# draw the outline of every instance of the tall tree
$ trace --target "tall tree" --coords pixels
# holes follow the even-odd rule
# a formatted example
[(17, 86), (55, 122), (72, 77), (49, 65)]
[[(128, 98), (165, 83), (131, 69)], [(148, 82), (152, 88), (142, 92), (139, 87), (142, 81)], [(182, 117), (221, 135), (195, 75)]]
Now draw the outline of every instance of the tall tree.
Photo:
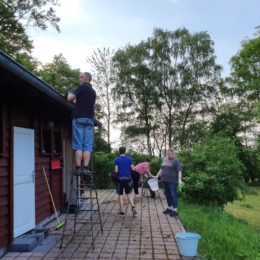
[(242, 42), (241, 48), (237, 54), (231, 58), (231, 76), (227, 80), (231, 85), (231, 95), (234, 99), (240, 114), (243, 115), (243, 123), (246, 127), (244, 135), (246, 142), (247, 137), (255, 137), (255, 141), (258, 134), (259, 134), (259, 129), (255, 126), (257, 126), (258, 111), (258, 107), (260, 107), (260, 40), (260, 31), (258, 31), (255, 38), (246, 40)]
[(145, 146), (148, 153), (152, 155), (151, 133), (154, 126), (153, 123), (153, 112), (156, 106), (157, 95), (155, 85), (157, 77), (156, 73), (152, 71), (149, 65), (150, 53), (150, 48), (148, 42), (142, 42), (135, 46), (129, 45), (123, 49), (119, 50), (115, 53), (114, 59), (117, 75), (116, 80), (118, 81), (114, 90), (121, 109), (129, 115), (125, 119), (129, 123), (126, 132), (130, 137), (139, 136), (146, 136), (146, 142)]
[(47, 29), (49, 23), (58, 31), (60, 30), (58, 25), (59, 19), (56, 15), (54, 8), (58, 3), (57, 0), (0, 0), (0, 49), (11, 56), (19, 61), (23, 65), (30, 70), (36, 70), (37, 61), (31, 56), (31, 52), (33, 48), (33, 45), (26, 32), (26, 28), (29, 26), (37, 27), (43, 30)]
[(113, 119), (115, 113), (113, 104), (112, 89), (115, 83), (114, 68), (114, 64), (113, 59), (114, 51), (107, 48), (99, 49), (95, 50), (92, 56), (87, 58), (87, 62), (91, 65), (92, 69), (94, 75), (93, 80), (94, 85), (98, 92), (98, 99), (101, 106), (101, 111), (103, 116), (103, 120), (105, 120), (106, 129), (105, 133), (107, 137), (107, 141), (110, 146), (111, 144), (111, 128)]
[(42, 66), (42, 69), (39, 70), (38, 74), (43, 80), (49, 84), (59, 92), (64, 95), (68, 89), (73, 89), (79, 84), (80, 70), (78, 69), (72, 69), (65, 58), (62, 54), (61, 54), (53, 56), (53, 61)]
[(18, 21), (13, 10), (2, 0), (0, 0), (0, 18), (1, 16), (0, 23), (0, 49), (8, 54), (13, 56), (14, 55), (19, 52), (23, 51), (24, 52), (30, 53), (33, 47), (32, 45), (32, 41), (30, 41), (25, 31), (25, 27), (23, 26), (21, 22)]
[(260, 31), (259, 34), (256, 38), (244, 41), (241, 49), (236, 55), (232, 57), (231, 62), (231, 78), (233, 85), (234, 91), (237, 95), (242, 96), (249, 101), (255, 101), (259, 102), (260, 100), (260, 40)]
[[(209, 121), (209, 113), (215, 108), (220, 84), (221, 80), (220, 75), (221, 67), (216, 64), (214, 52), (213, 43), (209, 36), (206, 32), (202, 32), (191, 34), (187, 29), (183, 28), (173, 32), (160, 29), (155, 29), (154, 34), (149, 40), (151, 44), (152, 53), (151, 58), (153, 68), (161, 78), (161, 82), (158, 86), (160, 100), (158, 108), (162, 111), (162, 116), (168, 132), (168, 146), (176, 145), (176, 142), (182, 146), (186, 144), (194, 133), (194, 128), (192, 125)], [(196, 128), (197, 131), (202, 128)]]

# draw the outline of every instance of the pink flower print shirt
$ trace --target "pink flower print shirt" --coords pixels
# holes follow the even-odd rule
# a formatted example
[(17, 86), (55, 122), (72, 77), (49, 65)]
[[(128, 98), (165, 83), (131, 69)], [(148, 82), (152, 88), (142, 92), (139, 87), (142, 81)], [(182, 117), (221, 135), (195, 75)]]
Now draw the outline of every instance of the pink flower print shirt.
[(135, 171), (142, 175), (148, 172), (149, 172), (149, 163), (147, 162), (143, 162), (138, 164), (134, 167), (134, 169)]

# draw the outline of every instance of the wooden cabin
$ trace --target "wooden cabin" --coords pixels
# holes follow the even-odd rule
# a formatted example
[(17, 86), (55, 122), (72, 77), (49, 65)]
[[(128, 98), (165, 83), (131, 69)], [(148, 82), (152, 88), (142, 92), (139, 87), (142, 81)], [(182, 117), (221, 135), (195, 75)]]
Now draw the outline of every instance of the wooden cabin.
[(64, 195), (68, 190), (68, 174), (71, 170), (72, 159), (71, 138), (71, 118), (72, 106), (68, 103), (64, 97), (40, 79), (24, 68), (4, 53), (0, 51), (0, 166), (0, 251), (4, 251), (15, 238), (45, 223), (54, 216), (54, 212), (43, 173), (42, 166), (46, 169), (48, 179), (53, 195), (57, 210), (59, 210), (63, 207)]

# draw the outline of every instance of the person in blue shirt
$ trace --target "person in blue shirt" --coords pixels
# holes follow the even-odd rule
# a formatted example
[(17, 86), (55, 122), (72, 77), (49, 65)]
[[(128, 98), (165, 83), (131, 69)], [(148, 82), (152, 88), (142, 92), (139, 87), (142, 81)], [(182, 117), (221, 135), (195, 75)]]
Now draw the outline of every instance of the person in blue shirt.
[(114, 162), (115, 166), (115, 172), (117, 176), (118, 180), (117, 187), (116, 189), (119, 196), (120, 214), (119, 212), (120, 217), (125, 215), (124, 206), (124, 199), (123, 195), (125, 191), (125, 193), (132, 207), (132, 212), (134, 217), (137, 213), (134, 204), (132, 194), (131, 195), (132, 188), (131, 183), (132, 181), (131, 176), (131, 172), (134, 168), (133, 162), (131, 158), (130, 157), (125, 155), (126, 151), (126, 147), (121, 146), (119, 149), (120, 156), (116, 158)]

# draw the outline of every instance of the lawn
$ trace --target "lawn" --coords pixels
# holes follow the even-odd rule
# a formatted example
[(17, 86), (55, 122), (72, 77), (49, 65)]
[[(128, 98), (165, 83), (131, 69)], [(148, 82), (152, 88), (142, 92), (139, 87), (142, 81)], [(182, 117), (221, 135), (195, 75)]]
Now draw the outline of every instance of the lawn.
[(260, 231), (260, 187), (249, 187), (249, 189), (245, 197), (245, 200), (241, 201), (237, 201), (231, 204), (230, 202), (225, 208), (225, 211), (231, 214), (237, 218), (245, 220), (248, 223)]
[[(181, 221), (187, 231), (199, 233), (202, 237), (199, 242), (199, 247), (198, 252), (201, 259), (235, 259), (233, 260), (241, 259), (260, 260), (260, 232), (254, 225), (250, 224), (243, 220), (238, 219), (223, 210), (216, 208), (203, 206), (194, 204), (190, 204), (180, 200), (179, 211)], [(245, 202), (238, 202), (241, 203), (250, 203), (247, 201)], [(251, 209), (251, 205), (250, 207), (245, 209)], [(256, 207), (254, 204), (254, 210)]]

